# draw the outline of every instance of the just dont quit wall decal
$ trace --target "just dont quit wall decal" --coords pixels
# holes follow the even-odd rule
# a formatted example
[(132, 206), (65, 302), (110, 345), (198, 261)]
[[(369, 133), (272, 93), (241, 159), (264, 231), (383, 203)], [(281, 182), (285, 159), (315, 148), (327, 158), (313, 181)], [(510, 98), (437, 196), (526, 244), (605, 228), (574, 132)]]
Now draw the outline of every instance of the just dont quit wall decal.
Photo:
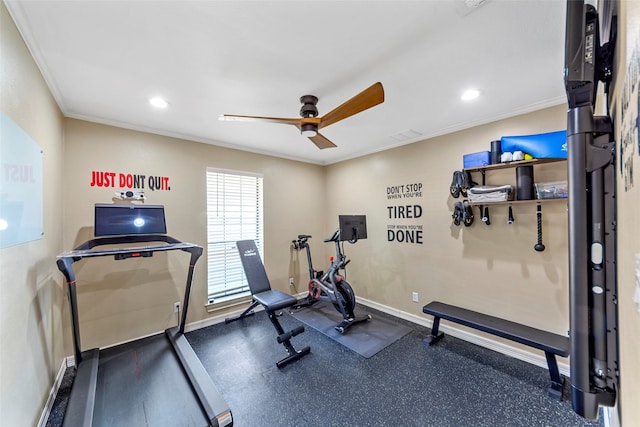
[(147, 190), (154, 191), (170, 191), (171, 189), (168, 176), (164, 176), (124, 173), (106, 171), (91, 171), (90, 184), (91, 187), (101, 187), (125, 189)]

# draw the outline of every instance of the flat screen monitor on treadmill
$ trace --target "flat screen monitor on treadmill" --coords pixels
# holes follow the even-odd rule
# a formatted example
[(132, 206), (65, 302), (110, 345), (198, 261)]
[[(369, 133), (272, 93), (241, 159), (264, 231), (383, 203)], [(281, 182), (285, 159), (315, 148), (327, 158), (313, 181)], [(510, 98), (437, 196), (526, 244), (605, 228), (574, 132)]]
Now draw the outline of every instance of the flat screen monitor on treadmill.
[(95, 204), (94, 229), (95, 237), (126, 235), (153, 234), (167, 234), (164, 210), (164, 206), (160, 205), (141, 205), (107, 204)]
[(367, 238), (366, 217), (365, 215), (339, 215), (340, 240), (354, 242), (358, 240)]

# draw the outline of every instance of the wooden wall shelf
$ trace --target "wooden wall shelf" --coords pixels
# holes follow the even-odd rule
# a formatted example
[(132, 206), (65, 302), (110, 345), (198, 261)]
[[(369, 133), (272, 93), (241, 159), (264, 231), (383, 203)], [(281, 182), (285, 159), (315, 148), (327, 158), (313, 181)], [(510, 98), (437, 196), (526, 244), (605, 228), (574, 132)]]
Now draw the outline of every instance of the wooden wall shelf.
[(539, 199), (517, 200), (510, 201), (488, 202), (467, 202), (471, 206), (475, 206), (504, 205), (528, 204), (533, 203), (545, 203), (550, 202), (563, 201), (563, 200), (568, 202), (569, 198), (549, 198), (547, 199)]
[(492, 170), (504, 169), (511, 168), (515, 168), (521, 166), (526, 166), (531, 165), (533, 166), (548, 163), (562, 162), (566, 162), (566, 158), (550, 158), (546, 159), (537, 159), (517, 161), (481, 166), (466, 168), (463, 170), (470, 172), (480, 172)]

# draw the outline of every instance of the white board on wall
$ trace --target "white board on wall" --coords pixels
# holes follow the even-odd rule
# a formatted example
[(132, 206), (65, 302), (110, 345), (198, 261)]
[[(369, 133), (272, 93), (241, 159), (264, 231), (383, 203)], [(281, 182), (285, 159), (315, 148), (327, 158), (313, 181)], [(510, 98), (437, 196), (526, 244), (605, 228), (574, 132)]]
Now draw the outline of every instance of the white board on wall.
[(42, 238), (43, 234), (43, 184), (42, 161), (43, 153), (41, 147), (26, 134), (21, 128), (2, 112), (0, 112), (0, 248), (12, 246)]

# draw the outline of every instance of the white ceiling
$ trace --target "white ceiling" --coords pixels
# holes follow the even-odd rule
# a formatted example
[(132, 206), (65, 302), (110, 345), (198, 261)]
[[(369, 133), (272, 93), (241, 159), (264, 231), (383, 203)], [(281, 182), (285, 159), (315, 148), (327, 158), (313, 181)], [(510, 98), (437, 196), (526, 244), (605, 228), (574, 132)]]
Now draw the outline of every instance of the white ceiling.
[[(62, 1), (4, 0), (65, 116), (320, 164), (328, 164), (565, 102), (563, 79), (565, 1), (484, 0), (414, 1), (176, 1)], [(300, 95), (317, 95), (320, 117), (379, 80), (386, 90), (384, 103), (325, 128), (320, 132), (339, 147), (320, 150), (291, 125), (218, 121), (220, 114), (299, 117)], [(482, 90), (482, 96), (474, 102), (462, 102), (459, 95), (470, 86)], [(163, 111), (152, 108), (146, 101), (157, 94), (166, 98), (171, 106)], [(410, 130), (421, 134), (399, 142), (390, 136)], [(468, 7), (479, 2), (477, 10)]]

